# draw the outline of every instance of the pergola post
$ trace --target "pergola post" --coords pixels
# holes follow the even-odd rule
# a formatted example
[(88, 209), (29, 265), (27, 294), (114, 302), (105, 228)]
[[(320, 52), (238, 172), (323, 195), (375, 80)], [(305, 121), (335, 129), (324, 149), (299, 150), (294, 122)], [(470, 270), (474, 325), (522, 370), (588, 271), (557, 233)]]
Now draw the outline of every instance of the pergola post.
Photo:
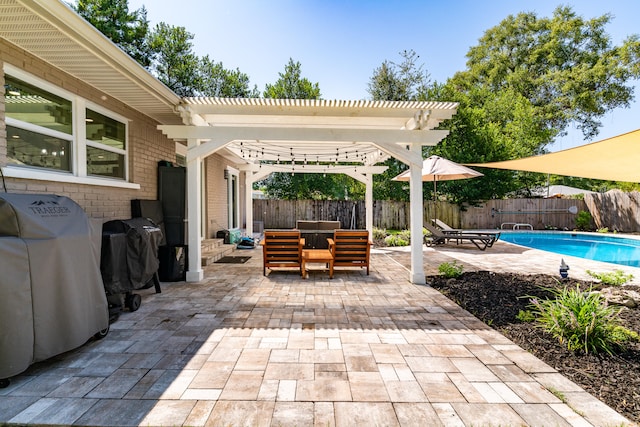
[[(201, 281), (204, 277), (201, 258), (201, 223), (200, 219), (201, 207), (201, 166), (202, 160), (200, 156), (191, 158), (187, 157), (187, 192), (188, 210), (187, 214), (188, 220), (188, 253), (189, 269), (186, 273), (186, 281), (193, 282)], [(192, 138), (188, 138), (188, 149), (192, 149), (199, 145), (199, 140)]]
[(244, 172), (245, 178), (245, 218), (246, 222), (245, 229), (247, 237), (253, 238), (253, 199), (252, 195), (253, 177), (253, 172), (249, 170)]
[(371, 240), (373, 237), (373, 174), (370, 173), (366, 174), (367, 180), (366, 179), (365, 198), (365, 205), (366, 213), (365, 220), (366, 218), (365, 225), (366, 229), (369, 230)]
[[(424, 271), (423, 254), (423, 240), (422, 236), (423, 222), (423, 209), (422, 164), (410, 163), (410, 222), (411, 244), (411, 283), (422, 285), (426, 283)], [(422, 157), (421, 151), (422, 147), (418, 144), (411, 144), (410, 151), (420, 153), (420, 157)]]

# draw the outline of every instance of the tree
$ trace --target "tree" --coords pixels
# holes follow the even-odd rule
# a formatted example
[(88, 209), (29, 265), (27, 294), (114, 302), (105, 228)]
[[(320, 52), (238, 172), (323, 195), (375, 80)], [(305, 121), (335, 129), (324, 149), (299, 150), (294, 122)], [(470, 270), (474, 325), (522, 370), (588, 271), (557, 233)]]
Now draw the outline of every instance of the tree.
[(284, 99), (320, 99), (321, 95), (318, 83), (313, 83), (306, 78), (301, 77), (301, 64), (290, 59), (286, 65), (284, 73), (279, 73), (279, 79), (272, 85), (267, 83), (263, 95), (265, 98)]
[(200, 77), (198, 73), (199, 65), (198, 57), (192, 51), (192, 44), (193, 34), (189, 33), (184, 27), (171, 26), (161, 21), (154, 29), (149, 36), (149, 45), (156, 54), (152, 69), (158, 79), (178, 95), (185, 97), (196, 95), (199, 87), (201, 86)]
[(612, 18), (609, 14), (588, 20), (576, 15), (570, 7), (558, 7), (551, 18), (538, 18), (535, 13), (520, 13), (516, 16), (510, 15), (498, 25), (486, 31), (478, 45), (471, 48), (468, 53), (467, 70), (457, 73), (453, 79), (462, 91), (477, 86), (484, 86), (495, 92), (508, 89), (521, 95), (532, 103), (536, 117), (543, 118), (541, 125), (550, 131), (548, 143), (557, 135), (564, 135), (569, 124), (576, 123), (587, 139), (597, 136), (601, 117), (609, 110), (620, 107), (628, 107), (633, 97), (633, 87), (628, 84), (630, 80), (640, 77), (639, 59), (640, 45), (637, 36), (630, 37), (620, 46), (613, 46), (605, 28)]
[(148, 13), (144, 7), (133, 12), (128, 11), (128, 0), (79, 0), (75, 10), (134, 59), (154, 74), (160, 80), (177, 94), (183, 96), (255, 97), (260, 96), (257, 87), (250, 88), (249, 77), (238, 69), (228, 70), (224, 68), (222, 62), (215, 62), (208, 56), (200, 58), (193, 53), (193, 35), (183, 27), (175, 27), (162, 22), (151, 31), (146, 17)]
[(416, 100), (425, 94), (431, 83), (429, 73), (425, 71), (422, 64), (418, 65), (417, 62), (419, 56), (414, 50), (405, 50), (399, 53), (403, 59), (401, 63), (396, 63), (386, 60), (375, 71), (368, 84), (368, 91), (373, 100), (401, 101)]
[[(268, 197), (283, 199), (313, 199), (317, 200), (330, 199), (339, 199), (344, 197), (344, 178), (334, 174), (329, 174), (325, 176), (321, 174), (293, 173), (273, 173), (260, 183), (263, 187)], [(301, 76), (301, 64), (290, 59), (286, 65), (283, 73), (279, 73), (279, 79), (273, 84), (267, 84), (263, 93), (264, 98), (289, 99), (319, 99), (321, 95), (319, 85)]]
[[(545, 148), (556, 137), (565, 133), (569, 124), (576, 123), (588, 139), (597, 135), (600, 117), (613, 108), (628, 106), (633, 96), (633, 87), (628, 84), (632, 79), (640, 77), (640, 43), (637, 36), (631, 36), (619, 46), (613, 46), (604, 28), (611, 18), (608, 14), (588, 21), (578, 17), (569, 7), (558, 7), (551, 18), (538, 18), (534, 13), (523, 13), (508, 17), (497, 26), (486, 31), (478, 45), (471, 48), (468, 54), (467, 69), (457, 73), (444, 84), (428, 84), (414, 98), (419, 100), (459, 101), (458, 113), (440, 126), (452, 132), (437, 146), (424, 148), (424, 155), (437, 154), (460, 163), (479, 163), (520, 158), (545, 152)], [(543, 174), (483, 169), (484, 177), (473, 180), (443, 182), (438, 191), (458, 203), (473, 203), (479, 200), (502, 197), (511, 192), (541, 184), (547, 177)], [(386, 66), (376, 70), (375, 88), (388, 88), (369, 93), (403, 96), (400, 83), (412, 64), (404, 70)], [(393, 191), (394, 182), (386, 181), (377, 185), (378, 195), (384, 190), (395, 197), (404, 197), (404, 192)], [(425, 194), (431, 190), (425, 186)]]
[(128, 5), (128, 0), (78, 0), (76, 7), (72, 5), (76, 12), (100, 31), (144, 67), (149, 67), (153, 58), (153, 53), (148, 43), (147, 37), (149, 30), (149, 24), (147, 18), (147, 12), (144, 6), (134, 12), (129, 12)]
[[(373, 100), (388, 101), (401, 101), (414, 100), (424, 97), (431, 84), (429, 73), (424, 70), (424, 65), (416, 63), (419, 57), (414, 50), (405, 50), (400, 53), (402, 60), (399, 64), (386, 60), (375, 70), (368, 84), (368, 91)], [(383, 173), (376, 176), (373, 187), (374, 199), (379, 200), (409, 200), (408, 184), (392, 181), (392, 178), (406, 170), (406, 165), (394, 158), (390, 158), (383, 163), (389, 168)]]
[(325, 177), (323, 174), (293, 173), (273, 173), (263, 181), (264, 190), (267, 197), (276, 199), (291, 200), (303, 199), (318, 200), (340, 200), (345, 199), (360, 200), (364, 200), (364, 185), (343, 174), (327, 174)]
[[(474, 87), (468, 92), (459, 92), (450, 81), (442, 85), (435, 85), (430, 92), (430, 98), (434, 100), (459, 102), (457, 114), (440, 127), (450, 130), (449, 135), (435, 147), (426, 147), (425, 156), (435, 154), (459, 163), (482, 163), (532, 155), (540, 143), (548, 138), (548, 132), (540, 131), (540, 127), (532, 113), (529, 101), (509, 90), (493, 92), (484, 87)], [(502, 197), (523, 187), (534, 187), (544, 178), (539, 174), (534, 174), (484, 168), (480, 171), (485, 175), (477, 179), (441, 182), (438, 192), (445, 195), (453, 202), (461, 204)], [(431, 193), (432, 188), (425, 188), (425, 192)]]
[(216, 62), (210, 59), (208, 55), (200, 59), (198, 67), (199, 79), (198, 95), (203, 96), (209, 96), (235, 98), (255, 98), (260, 96), (257, 88), (254, 84), (253, 90), (249, 86), (249, 77), (238, 69), (234, 70), (228, 70), (224, 68), (222, 62)]

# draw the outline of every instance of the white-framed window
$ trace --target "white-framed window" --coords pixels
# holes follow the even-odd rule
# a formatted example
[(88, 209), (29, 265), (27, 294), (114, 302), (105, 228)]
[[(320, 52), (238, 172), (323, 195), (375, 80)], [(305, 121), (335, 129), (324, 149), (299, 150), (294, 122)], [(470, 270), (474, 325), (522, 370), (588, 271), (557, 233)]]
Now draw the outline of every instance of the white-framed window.
[(87, 175), (113, 178), (125, 180), (128, 178), (127, 171), (127, 121), (109, 112), (103, 110), (96, 106), (89, 105), (85, 111), (86, 170)]
[(4, 64), (5, 90), (5, 117), (7, 132), (7, 165), (3, 170), (6, 176), (22, 178), (133, 188), (140, 186), (128, 182), (128, 120), (121, 116), (10, 65)]

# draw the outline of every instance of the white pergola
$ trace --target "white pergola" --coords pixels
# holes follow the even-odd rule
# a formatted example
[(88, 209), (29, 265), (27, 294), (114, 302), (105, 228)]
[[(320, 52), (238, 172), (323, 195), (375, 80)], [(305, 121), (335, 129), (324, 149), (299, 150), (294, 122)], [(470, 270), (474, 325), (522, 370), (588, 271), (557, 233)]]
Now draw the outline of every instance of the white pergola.
[[(201, 165), (204, 158), (217, 152), (235, 159), (238, 169), (245, 172), (246, 228), (247, 234), (253, 233), (252, 184), (273, 172), (306, 173), (344, 173), (366, 185), (366, 229), (373, 231), (373, 175), (384, 171), (387, 167), (375, 165), (393, 156), (408, 165), (410, 170), (411, 235), (421, 236), (423, 224), (422, 163), (422, 147), (435, 145), (449, 134), (447, 130), (435, 130), (442, 120), (451, 118), (457, 109), (458, 103), (447, 102), (307, 100), (219, 98), (184, 98), (177, 108), (185, 124), (157, 126), (168, 138), (187, 142), (187, 179), (189, 267), (187, 281), (202, 281), (200, 226), (202, 201)], [(422, 254), (422, 239), (411, 239), (411, 282), (418, 284), (425, 284)]]

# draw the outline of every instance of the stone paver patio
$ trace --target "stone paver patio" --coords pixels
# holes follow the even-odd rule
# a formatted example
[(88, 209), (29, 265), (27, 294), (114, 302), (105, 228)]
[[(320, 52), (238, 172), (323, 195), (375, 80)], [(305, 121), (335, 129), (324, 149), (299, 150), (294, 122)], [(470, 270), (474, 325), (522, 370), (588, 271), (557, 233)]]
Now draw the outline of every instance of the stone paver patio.
[[(302, 279), (294, 272), (274, 271), (264, 278), (260, 249), (240, 253), (253, 256), (246, 264), (215, 264), (205, 270), (205, 280), (199, 283), (163, 283), (161, 295), (151, 289), (138, 291), (144, 298), (139, 311), (123, 313), (104, 340), (90, 342), (78, 349), (32, 366), (0, 391), (0, 419), (1, 423), (106, 426), (438, 426), (611, 426), (634, 425), (570, 381), (487, 326), (430, 287), (409, 284), (409, 252), (404, 248), (374, 250), (371, 274), (338, 268), (332, 281), (324, 271), (312, 271), (308, 279)], [(435, 274), (440, 263), (457, 259), (469, 269), (557, 274), (560, 256), (517, 248), (500, 242), (485, 252), (454, 244), (424, 251), (426, 274)], [(574, 275), (584, 274), (584, 269), (612, 270), (617, 267), (566, 257)], [(640, 269), (627, 269), (640, 278)]]

